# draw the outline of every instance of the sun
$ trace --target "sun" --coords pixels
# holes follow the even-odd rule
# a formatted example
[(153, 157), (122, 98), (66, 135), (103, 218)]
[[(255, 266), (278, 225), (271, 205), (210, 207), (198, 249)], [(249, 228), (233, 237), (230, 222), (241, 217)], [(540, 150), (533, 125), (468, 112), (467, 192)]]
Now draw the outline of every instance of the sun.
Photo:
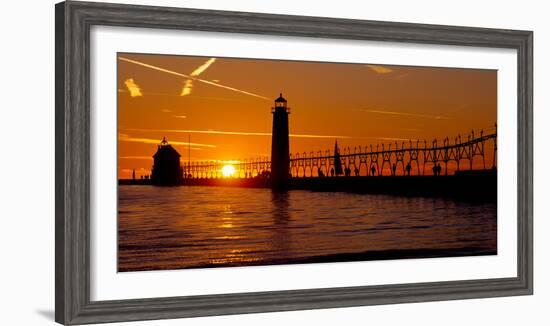
[(234, 176), (234, 175), (236, 171), (235, 167), (232, 165), (224, 165), (222, 168), (222, 173), (223, 177), (227, 177), (226, 178)]

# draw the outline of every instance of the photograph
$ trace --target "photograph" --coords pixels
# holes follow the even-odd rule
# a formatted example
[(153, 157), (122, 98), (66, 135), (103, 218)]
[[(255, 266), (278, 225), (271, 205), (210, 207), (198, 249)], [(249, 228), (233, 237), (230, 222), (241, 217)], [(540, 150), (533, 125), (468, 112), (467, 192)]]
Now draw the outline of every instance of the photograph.
[(550, 265), (546, 248), (550, 248), (546, 181), (550, 176), (541, 147), (550, 136), (550, 92), (544, 90), (550, 81), (550, 21), (544, 2), (473, 1), (450, 7), (434, 0), (410, 1), (301, 1), (32, 0), (7, 2), (3, 7), (3, 96), (2, 127), (3, 151), (2, 248), (2, 325), (237, 325), (242, 326), (321, 325), (405, 325), (440, 326), (545, 324), (550, 296)]
[(353, 262), (375, 260), (497, 255), (497, 70), (426, 66), (403, 66), (374, 63), (327, 62), (197, 56), (118, 52), (117, 57), (117, 136), (118, 174), (118, 272), (290, 264)]

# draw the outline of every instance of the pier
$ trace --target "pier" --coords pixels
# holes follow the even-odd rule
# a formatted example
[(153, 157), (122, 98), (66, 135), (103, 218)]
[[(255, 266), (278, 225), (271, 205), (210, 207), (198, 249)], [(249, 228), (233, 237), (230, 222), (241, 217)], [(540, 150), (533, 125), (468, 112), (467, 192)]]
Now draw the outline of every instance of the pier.
[(290, 154), (289, 141), (289, 119), (290, 109), (281, 93), (271, 110), (273, 118), (271, 157), (263, 157), (231, 161), (230, 168), (231, 173), (227, 175), (228, 161), (190, 161), (180, 164), (180, 154), (163, 138), (154, 157), (153, 173), (150, 178), (118, 180), (120, 185), (211, 186), (270, 188), (275, 191), (298, 190), (325, 191), (339, 191), (359, 193), (388, 194), (407, 196), (447, 196), (467, 199), (496, 201), (497, 177), (497, 129), (472, 131), (466, 135), (458, 135), (452, 139), (447, 136), (443, 139), (396, 141), (380, 144), (339, 148), (337, 139), (332, 150), (314, 151)]

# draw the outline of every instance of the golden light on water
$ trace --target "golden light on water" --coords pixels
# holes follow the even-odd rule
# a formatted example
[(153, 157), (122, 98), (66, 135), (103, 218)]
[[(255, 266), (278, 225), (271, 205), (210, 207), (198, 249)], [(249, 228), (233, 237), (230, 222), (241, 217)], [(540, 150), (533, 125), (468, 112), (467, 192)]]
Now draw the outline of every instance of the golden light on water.
[(228, 177), (232, 177), (235, 175), (236, 171), (235, 167), (232, 165), (224, 165), (222, 168), (222, 173), (223, 177), (230, 178)]

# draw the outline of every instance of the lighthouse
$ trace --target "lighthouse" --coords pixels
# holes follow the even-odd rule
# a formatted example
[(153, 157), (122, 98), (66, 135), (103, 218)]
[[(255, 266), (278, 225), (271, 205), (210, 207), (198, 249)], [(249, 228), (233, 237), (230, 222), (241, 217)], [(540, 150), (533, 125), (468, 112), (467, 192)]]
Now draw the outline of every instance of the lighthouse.
[(154, 163), (151, 176), (153, 185), (159, 185), (163, 186), (170, 185), (177, 185), (181, 183), (183, 176), (183, 172), (180, 163), (180, 159), (181, 155), (171, 146), (165, 138), (164, 138), (158, 146), (157, 152), (153, 155)]
[(288, 188), (289, 174), (289, 153), (289, 129), (288, 116), (290, 112), (287, 106), (287, 100), (281, 94), (275, 101), (272, 110), (273, 118), (272, 137), (271, 160), (271, 187), (275, 190), (284, 190)]

